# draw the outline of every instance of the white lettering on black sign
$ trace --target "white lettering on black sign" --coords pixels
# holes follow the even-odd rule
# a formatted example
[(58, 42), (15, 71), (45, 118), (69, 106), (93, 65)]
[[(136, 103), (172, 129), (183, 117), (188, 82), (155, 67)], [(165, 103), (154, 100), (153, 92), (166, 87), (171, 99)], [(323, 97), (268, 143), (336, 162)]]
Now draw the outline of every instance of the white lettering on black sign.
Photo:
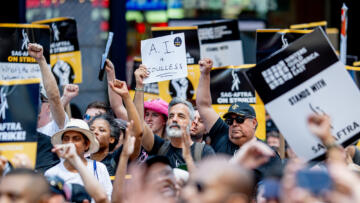
[(205, 28), (198, 29), (198, 33), (199, 37), (200, 40), (217, 39), (219, 39), (223, 37), (223, 35), (231, 35), (232, 33), (232, 31), (231, 30), (227, 30), (227, 26), (226, 25), (222, 25), (222, 26), (215, 27)]
[(50, 48), (50, 53), (52, 54), (64, 52), (68, 52), (75, 51), (75, 46), (70, 43), (72, 42), (68, 41), (61, 41), (59, 42), (55, 42), (51, 43)]
[(0, 141), (25, 141), (26, 139), (26, 131), (23, 130), (21, 126), (20, 122), (8, 122), (6, 123), (0, 123)]
[(283, 85), (286, 81), (290, 80), (294, 77), (305, 71), (306, 69), (305, 65), (307, 64), (318, 57), (320, 55), (316, 52), (314, 52), (305, 57), (303, 56), (309, 51), (304, 47), (292, 54), (283, 60), (281, 60), (276, 64), (265, 70), (261, 73), (269, 87), (272, 90), (276, 89), (278, 86)]

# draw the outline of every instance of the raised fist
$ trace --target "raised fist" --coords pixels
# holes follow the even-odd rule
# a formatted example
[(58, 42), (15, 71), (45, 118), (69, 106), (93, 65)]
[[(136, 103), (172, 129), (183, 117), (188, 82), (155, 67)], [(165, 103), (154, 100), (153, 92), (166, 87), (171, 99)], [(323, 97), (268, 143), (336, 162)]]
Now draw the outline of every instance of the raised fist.
[(213, 61), (211, 59), (207, 58), (203, 59), (199, 61), (200, 68), (200, 72), (203, 74), (209, 74), (211, 70), (211, 69), (213, 66)]
[(28, 52), (30, 56), (34, 58), (38, 61), (39, 60), (43, 57), (43, 47), (41, 45), (33, 43), (29, 43), (28, 46)]
[(63, 96), (69, 98), (69, 100), (73, 99), (74, 97), (78, 96), (79, 92), (79, 86), (75, 84), (67, 84), (66, 86), (65, 84)]
[(111, 88), (114, 92), (118, 94), (122, 97), (123, 97), (129, 94), (128, 89), (126, 83), (126, 82), (118, 80), (115, 79), (114, 81), (110, 81), (109, 84)]

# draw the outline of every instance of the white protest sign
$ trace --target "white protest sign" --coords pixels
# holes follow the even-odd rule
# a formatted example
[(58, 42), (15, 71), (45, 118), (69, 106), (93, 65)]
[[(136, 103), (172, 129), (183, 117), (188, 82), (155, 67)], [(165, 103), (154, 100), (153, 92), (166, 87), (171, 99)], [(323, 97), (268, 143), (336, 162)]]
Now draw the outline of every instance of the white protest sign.
[(200, 44), (200, 52), (201, 58), (209, 58), (213, 59), (213, 67), (222, 67), (230, 65), (241, 65), (244, 63), (243, 54), (242, 42), (240, 39), (240, 35), (238, 26), (238, 22), (235, 20), (227, 20), (213, 23), (198, 25), (198, 33)]
[(267, 110), (283, 135), (291, 147), (297, 155), (308, 160), (323, 160), (326, 149), (321, 143), (309, 130), (307, 124), (307, 118), (311, 114), (327, 115), (331, 117), (332, 133), (338, 143), (347, 146), (359, 138), (360, 132), (360, 108), (357, 108), (360, 102), (360, 92), (343, 65), (338, 59), (325, 34), (321, 29), (316, 29), (315, 31), (299, 39), (292, 43), (286, 48), (259, 64), (254, 68), (247, 71), (247, 75), (263, 101)]
[(187, 75), (187, 69), (184, 32), (178, 34), (168, 35), (166, 36), (144, 40), (141, 41), (141, 50), (142, 62), (147, 68), (149, 72), (149, 77), (144, 80), (144, 83), (149, 83), (162, 81), (186, 77)]

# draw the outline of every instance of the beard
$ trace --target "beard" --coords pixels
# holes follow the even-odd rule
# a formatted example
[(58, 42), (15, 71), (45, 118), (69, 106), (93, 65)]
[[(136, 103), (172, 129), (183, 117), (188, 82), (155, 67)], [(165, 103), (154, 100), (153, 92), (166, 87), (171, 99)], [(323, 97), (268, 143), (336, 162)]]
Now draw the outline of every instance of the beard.
[(176, 123), (172, 123), (172, 124), (166, 126), (166, 133), (169, 138), (181, 138), (182, 136), (182, 131), (180, 127), (181, 126)]

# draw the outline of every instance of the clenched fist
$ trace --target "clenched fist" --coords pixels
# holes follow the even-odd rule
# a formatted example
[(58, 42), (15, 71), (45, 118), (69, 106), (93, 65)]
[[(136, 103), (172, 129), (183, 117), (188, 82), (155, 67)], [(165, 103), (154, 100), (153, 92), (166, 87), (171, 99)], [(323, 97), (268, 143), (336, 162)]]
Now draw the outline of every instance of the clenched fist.
[(30, 56), (34, 58), (38, 61), (43, 58), (43, 47), (41, 45), (34, 43), (29, 43), (28, 46), (28, 52)]
[(211, 59), (207, 58), (203, 59), (199, 61), (200, 69), (201, 74), (209, 74), (211, 70), (211, 69), (213, 66), (213, 61)]

